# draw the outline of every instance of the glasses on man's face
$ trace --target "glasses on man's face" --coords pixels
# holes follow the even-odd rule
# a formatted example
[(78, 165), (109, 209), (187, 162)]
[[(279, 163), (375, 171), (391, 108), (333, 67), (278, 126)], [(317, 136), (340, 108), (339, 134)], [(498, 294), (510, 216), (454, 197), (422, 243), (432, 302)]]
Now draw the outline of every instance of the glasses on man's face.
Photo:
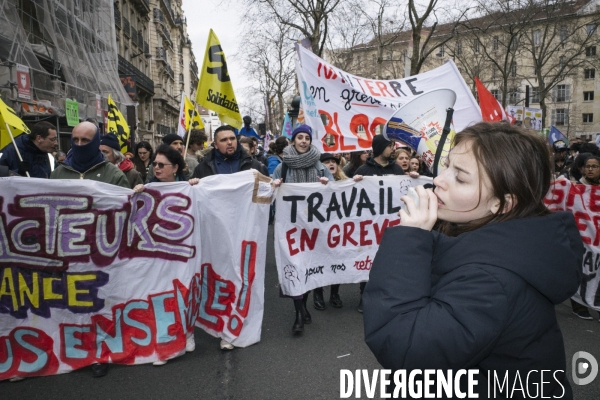
[(600, 168), (600, 166), (598, 165), (585, 165), (584, 169), (590, 169), (594, 170)]
[(48, 138), (48, 140), (50, 140), (52, 142), (56, 142), (58, 141), (58, 137), (56, 136), (57, 137)]
[(154, 168), (159, 167), (157, 168), (162, 169), (167, 165), (171, 165), (171, 166), (174, 164), (167, 164), (159, 162), (152, 162), (152, 164)]

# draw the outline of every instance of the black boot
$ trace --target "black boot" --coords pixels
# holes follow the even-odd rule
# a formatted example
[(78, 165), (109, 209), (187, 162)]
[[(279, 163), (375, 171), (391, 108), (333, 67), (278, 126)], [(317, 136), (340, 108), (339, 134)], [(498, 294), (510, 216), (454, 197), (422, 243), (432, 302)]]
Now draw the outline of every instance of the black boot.
[(320, 311), (325, 309), (326, 308), (325, 303), (323, 297), (323, 288), (317, 288), (313, 290), (313, 297), (314, 307), (315, 309)]
[(339, 290), (340, 284), (335, 284), (337, 285), (331, 285), (331, 290), (329, 303), (335, 308), (339, 308), (343, 307), (343, 304), (339, 295)]
[(306, 306), (308, 297), (310, 292), (308, 292), (303, 295), (302, 303), (303, 307), (304, 318), (304, 322), (305, 324), (309, 324), (313, 321), (312, 320), (311, 316)]
[(295, 298), (294, 303), (296, 314), (295, 321), (293, 325), (292, 331), (295, 333), (302, 333), (304, 330), (304, 320), (303, 305), (302, 300), (298, 299), (297, 301)]

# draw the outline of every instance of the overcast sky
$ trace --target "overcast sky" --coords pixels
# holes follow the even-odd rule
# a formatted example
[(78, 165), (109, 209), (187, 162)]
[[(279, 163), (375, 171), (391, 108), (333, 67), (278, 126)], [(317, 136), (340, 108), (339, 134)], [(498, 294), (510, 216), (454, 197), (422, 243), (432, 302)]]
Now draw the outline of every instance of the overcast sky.
[(238, 50), (241, 33), (240, 20), (240, 8), (234, 5), (242, 1), (231, 0), (225, 3), (221, 0), (183, 0), (182, 5), (187, 21), (187, 29), (199, 70), (202, 66), (209, 32), (212, 27), (218, 38), (226, 57), (229, 72), (239, 104), (243, 107), (244, 98), (240, 96), (243, 88), (249, 86), (249, 82), (244, 75), (241, 63), (235, 56)]

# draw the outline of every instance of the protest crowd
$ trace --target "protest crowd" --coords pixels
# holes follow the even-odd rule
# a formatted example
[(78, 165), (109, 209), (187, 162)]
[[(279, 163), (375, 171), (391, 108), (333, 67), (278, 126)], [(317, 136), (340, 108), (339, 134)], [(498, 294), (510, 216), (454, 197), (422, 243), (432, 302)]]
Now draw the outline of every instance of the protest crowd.
[[(59, 149), (57, 126), (44, 121), (22, 129), (0, 152), (0, 184), (5, 188), (0, 204), (0, 263), (13, 263), (0, 271), (0, 320), (11, 324), (5, 333), (0, 325), (0, 354), (10, 354), (0, 370), (0, 380), (18, 381), (33, 376), (61, 373), (89, 366), (95, 378), (107, 375), (110, 363), (166, 365), (170, 359), (195, 350), (194, 327), (200, 327), (220, 340), (220, 349), (227, 351), (259, 342), (264, 305), (265, 244), (269, 224), (273, 226), (280, 295), (289, 306), (292, 335), (301, 336), (326, 308), (354, 307), (364, 327), (365, 341), (383, 368), (394, 370), (477, 368), (511, 373), (548, 369), (557, 372), (545, 392), (573, 398), (567, 377), (564, 344), (553, 307), (570, 299), (573, 314), (584, 320), (594, 320), (589, 294), (582, 269), (593, 264), (593, 248), (600, 246), (600, 234), (587, 232), (598, 220), (597, 192), (600, 188), (600, 150), (596, 143), (566, 138), (556, 130), (546, 137), (505, 121), (480, 122), (478, 106), (463, 82), (447, 79), (457, 87), (429, 92), (402, 105), (403, 118), (388, 106), (358, 116), (370, 127), (363, 136), (323, 126), (315, 98), (303, 93), (304, 118), (279, 135), (258, 135), (249, 116), (241, 117), (236, 103), (225, 100), (228, 87), (207, 98), (229, 111), (220, 116), (224, 124), (210, 132), (184, 117), (182, 129), (162, 136), (160, 145), (123, 139), (124, 117), (113, 110), (117, 128), (104, 130), (93, 118), (72, 127), (69, 149)], [(26, 336), (36, 338), (35, 345), (45, 348), (46, 366), (21, 372), (12, 354), (11, 339), (22, 347)], [(451, 101), (441, 107), (447, 114), (430, 112), (422, 127), (406, 124), (412, 106), (419, 119), (425, 103)], [(118, 267), (148, 266), (141, 286), (118, 281)], [(361, 299), (353, 305), (340, 296), (340, 285), (354, 284)], [(64, 194), (10, 186), (29, 179), (43, 189), (65, 188)], [(344, 125), (356, 116), (349, 99), (335, 125)], [(322, 70), (318, 59), (305, 55), (303, 69)], [(471, 106), (468, 111), (452, 115), (455, 100)], [(105, 308), (99, 287), (114, 297)], [(45, 304), (35, 300), (38, 286), (42, 288)], [(60, 333), (40, 330), (45, 322)], [(381, 80), (381, 94), (392, 91)], [(323, 131), (334, 137), (333, 144), (324, 139)], [(30, 322), (28, 312), (42, 316)], [(445, 73), (457, 73), (445, 64)]]

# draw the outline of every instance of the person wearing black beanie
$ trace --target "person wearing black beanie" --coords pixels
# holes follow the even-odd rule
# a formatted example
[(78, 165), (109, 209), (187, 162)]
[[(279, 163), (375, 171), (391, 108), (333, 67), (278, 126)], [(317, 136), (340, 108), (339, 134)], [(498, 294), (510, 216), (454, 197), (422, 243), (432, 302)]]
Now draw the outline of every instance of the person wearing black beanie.
[[(405, 174), (402, 168), (397, 164), (392, 156), (394, 152), (395, 148), (394, 142), (387, 139), (382, 135), (374, 135), (372, 142), (372, 156), (367, 159), (366, 163), (361, 166), (355, 171), (355, 175), (370, 176), (401, 175)], [(367, 283), (363, 282), (360, 285), (361, 298), (357, 310), (357, 311), (362, 313), (362, 308), (363, 304), (362, 299), (362, 294)]]

